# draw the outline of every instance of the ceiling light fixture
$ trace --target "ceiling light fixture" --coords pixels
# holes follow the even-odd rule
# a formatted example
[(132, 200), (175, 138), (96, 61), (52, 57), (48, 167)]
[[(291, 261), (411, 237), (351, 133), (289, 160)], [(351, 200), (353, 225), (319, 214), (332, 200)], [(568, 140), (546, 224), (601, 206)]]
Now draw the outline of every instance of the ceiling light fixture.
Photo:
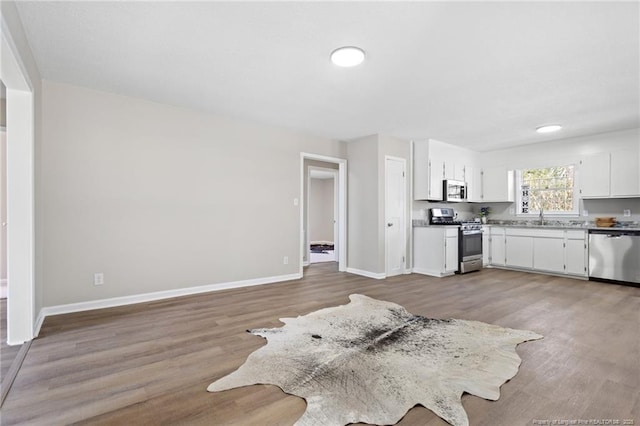
[(338, 66), (343, 67), (351, 67), (356, 66), (363, 62), (365, 56), (365, 52), (361, 49), (357, 47), (353, 46), (345, 46), (334, 50), (330, 56), (333, 63)]
[(558, 131), (562, 129), (562, 126), (557, 124), (552, 124), (554, 125), (546, 125), (536, 128), (537, 133), (550, 133)]

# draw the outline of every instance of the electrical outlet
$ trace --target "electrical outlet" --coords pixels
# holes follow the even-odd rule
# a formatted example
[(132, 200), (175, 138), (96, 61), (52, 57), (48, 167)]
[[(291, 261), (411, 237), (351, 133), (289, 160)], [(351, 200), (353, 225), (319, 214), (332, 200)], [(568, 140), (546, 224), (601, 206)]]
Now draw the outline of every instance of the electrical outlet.
[(629, 209), (624, 209), (623, 212), (624, 217), (630, 217), (631, 215), (631, 210)]
[(102, 273), (95, 273), (94, 276), (94, 286), (104, 285), (104, 274)]
[(289, 261), (289, 260), (288, 256), (284, 256), (283, 260), (283, 264), (286, 265), (288, 265)]
[(589, 214), (587, 210), (583, 210), (582, 212), (582, 216), (585, 217), (587, 217)]

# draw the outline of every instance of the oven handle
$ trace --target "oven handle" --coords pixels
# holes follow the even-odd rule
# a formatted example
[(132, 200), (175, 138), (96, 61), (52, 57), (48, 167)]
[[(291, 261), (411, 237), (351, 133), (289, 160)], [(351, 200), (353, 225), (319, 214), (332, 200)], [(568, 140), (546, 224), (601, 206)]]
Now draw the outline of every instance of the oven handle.
[(483, 232), (483, 230), (470, 230), (468, 231), (461, 231), (463, 235), (469, 235), (482, 234)]

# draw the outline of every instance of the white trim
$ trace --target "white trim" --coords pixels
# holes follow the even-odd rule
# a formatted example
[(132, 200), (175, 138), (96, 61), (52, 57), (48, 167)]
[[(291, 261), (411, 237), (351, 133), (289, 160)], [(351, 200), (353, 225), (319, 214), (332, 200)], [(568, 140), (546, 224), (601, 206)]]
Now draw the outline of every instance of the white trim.
[(303, 267), (308, 267), (310, 265), (310, 261), (308, 260), (303, 262)]
[(376, 273), (368, 271), (348, 267), (347, 269), (346, 267), (346, 272), (353, 274), (362, 276), (375, 279), (385, 279), (387, 274), (383, 273)]
[(0, 279), (0, 286), (6, 286), (8, 282), (7, 279)]
[(7, 343), (11, 345), (21, 344), (33, 338), (35, 311), (35, 287), (34, 176), (35, 105), (32, 83), (3, 16), (0, 43), (1, 60), (0, 77), (6, 87), (6, 99), (7, 123), (11, 123), (6, 132), (7, 144), (7, 238), (7, 273), (9, 297), (7, 301)]
[(40, 328), (44, 320), (47, 316), (63, 314), (115, 307), (185, 296), (223, 290), (252, 286), (283, 282), (302, 278), (301, 274), (289, 274), (287, 275), (275, 276), (208, 285), (140, 294), (120, 297), (46, 307), (41, 310), (37, 322), (36, 335), (39, 334)]
[[(301, 203), (306, 203), (304, 182), (305, 174), (304, 160), (306, 159), (338, 164), (338, 196), (339, 200), (338, 213), (338, 238), (335, 244), (338, 260), (338, 271), (343, 272), (347, 270), (347, 248), (348, 244), (347, 237), (347, 160), (340, 158), (302, 152), (300, 154), (300, 197), (299, 199)], [(300, 263), (299, 272), (302, 277), (303, 271), (303, 260), (305, 247), (304, 208), (300, 206), (299, 218), (300, 224), (300, 230), (299, 255)]]
[(451, 276), (455, 274), (454, 272), (449, 272), (443, 273), (440, 271), (414, 267), (413, 269), (413, 273), (415, 273), (434, 277), (443, 278), (441, 277)]

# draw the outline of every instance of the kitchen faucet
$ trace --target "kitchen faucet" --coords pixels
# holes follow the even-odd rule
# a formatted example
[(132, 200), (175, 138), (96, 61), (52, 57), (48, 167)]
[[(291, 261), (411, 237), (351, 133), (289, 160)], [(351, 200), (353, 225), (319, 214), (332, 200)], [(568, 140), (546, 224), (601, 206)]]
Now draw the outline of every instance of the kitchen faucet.
[(540, 207), (539, 214), (539, 223), (540, 225), (544, 225), (544, 214), (543, 209), (544, 208)]

